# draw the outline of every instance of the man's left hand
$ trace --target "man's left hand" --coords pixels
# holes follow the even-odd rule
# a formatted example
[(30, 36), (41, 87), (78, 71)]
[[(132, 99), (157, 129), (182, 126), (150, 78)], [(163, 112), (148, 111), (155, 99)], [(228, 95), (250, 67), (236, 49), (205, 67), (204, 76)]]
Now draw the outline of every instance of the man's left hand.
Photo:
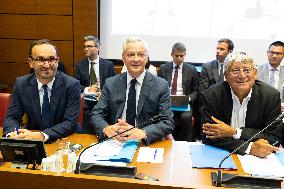
[(43, 140), (45, 139), (43, 134), (40, 132), (29, 132), (29, 134), (24, 138), (28, 139), (32, 139), (45, 141)]
[(227, 137), (232, 138), (235, 133), (236, 133), (236, 129), (213, 117), (212, 116), (212, 120), (216, 123), (207, 123), (203, 124), (203, 132), (206, 136), (206, 138), (213, 139), (218, 138), (222, 138)]

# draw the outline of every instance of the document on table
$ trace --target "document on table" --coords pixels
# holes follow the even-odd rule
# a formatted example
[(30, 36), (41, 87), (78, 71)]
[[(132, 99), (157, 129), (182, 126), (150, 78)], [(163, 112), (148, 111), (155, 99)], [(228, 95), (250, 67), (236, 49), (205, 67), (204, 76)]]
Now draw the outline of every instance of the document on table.
[(156, 148), (144, 147), (140, 147), (137, 159), (137, 162), (141, 162), (158, 163), (163, 163), (163, 160), (164, 148)]
[(239, 159), (243, 168), (244, 172), (251, 174), (253, 176), (257, 176), (276, 177), (284, 177), (284, 167), (281, 163), (277, 157), (278, 156), (277, 153), (284, 153), (282, 152), (276, 152), (276, 154), (274, 153), (264, 158), (260, 158), (252, 155), (242, 155), (244, 156), (238, 155), (238, 157)]

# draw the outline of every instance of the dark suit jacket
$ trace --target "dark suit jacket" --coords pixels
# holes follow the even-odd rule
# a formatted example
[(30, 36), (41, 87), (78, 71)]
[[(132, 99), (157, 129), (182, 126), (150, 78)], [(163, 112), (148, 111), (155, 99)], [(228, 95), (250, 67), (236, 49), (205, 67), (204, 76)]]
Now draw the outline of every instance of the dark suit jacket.
[[(86, 58), (77, 63), (76, 65), (76, 69), (75, 78), (79, 80), (80, 82), (81, 88), (81, 92), (83, 92), (86, 86), (87, 88), (90, 84), (89, 75), (89, 63), (87, 58)], [(100, 85), (101, 89), (103, 88), (105, 81), (108, 77), (111, 77), (115, 75), (114, 67), (113, 63), (107, 60), (100, 58), (99, 61), (99, 69)]]
[[(272, 87), (260, 81), (257, 80), (252, 89), (252, 94), (248, 104), (245, 123), (246, 127), (242, 128), (241, 138), (237, 140), (232, 138), (210, 139), (206, 139), (204, 135), (203, 142), (207, 144), (225, 149), (232, 151), (238, 147), (251, 137), (277, 118), (277, 117), (281, 112), (280, 106), (281, 102), (280, 99), (280, 95), (278, 91)], [(229, 85), (226, 81), (215, 85), (204, 91), (201, 95), (202, 105), (200, 110), (203, 119), (203, 123), (213, 122), (209, 120), (211, 115), (229, 125), (231, 124), (231, 119), (233, 106), (233, 102), (231, 92), (231, 90)], [(262, 133), (257, 136), (251, 141), (255, 141), (261, 138), (268, 140), (271, 144), (278, 140), (280, 143), (282, 136), (282, 129), (281, 127), (282, 123), (278, 123), (278, 125), (272, 126)], [(248, 144), (241, 148), (237, 153), (244, 154), (248, 146)]]
[(51, 93), (50, 102), (50, 119), (51, 127), (44, 130), (42, 128), (41, 113), (41, 109), (38, 89), (38, 85), (36, 79), (35, 74), (25, 75), (27, 76), (18, 77), (15, 84), (11, 104), (8, 110), (6, 118), (4, 122), (4, 134), (14, 131), (16, 126), (19, 125), (24, 113), (26, 113), (28, 118), (28, 122), (26, 128), (30, 130), (41, 130), (49, 136), (49, 140), (47, 142), (55, 140), (59, 138), (65, 137), (73, 133), (76, 129), (78, 125), (77, 118), (79, 114), (80, 106), (80, 85), (77, 80), (58, 71), (56, 74)]
[[(198, 96), (198, 92), (199, 82), (198, 73), (195, 67), (187, 63), (183, 63), (182, 72), (182, 81), (183, 93), (191, 98), (191, 102), (190, 103), (191, 105), (196, 101)], [(171, 86), (172, 76), (173, 68), (173, 64), (172, 62), (168, 62), (168, 63), (161, 65), (160, 68), (158, 75), (159, 77), (163, 78), (168, 81), (168, 85)]]
[(208, 89), (211, 86), (217, 83), (218, 83), (219, 75), (218, 63), (217, 60), (213, 60), (213, 61), (206, 63), (202, 65), (202, 69), (199, 76), (199, 90), (200, 92), (206, 90), (204, 89)]
[[(166, 81), (152, 74), (147, 71), (144, 78), (140, 94), (139, 99), (137, 110), (137, 115), (136, 120), (137, 124), (141, 123), (158, 114), (163, 115), (160, 121), (154, 124), (149, 125), (144, 128), (147, 134), (147, 137), (145, 141), (147, 145), (152, 143), (164, 137), (172, 132), (174, 128), (173, 119), (173, 114), (171, 108), (170, 102), (169, 89), (168, 85)], [(91, 116), (90, 123), (94, 130), (100, 138), (104, 137), (103, 130), (107, 125), (111, 125), (117, 123), (117, 120), (121, 118), (125, 104), (126, 98), (127, 78), (127, 74), (126, 72), (111, 78), (108, 78), (102, 91), (101, 97), (97, 104), (93, 110), (90, 115)]]

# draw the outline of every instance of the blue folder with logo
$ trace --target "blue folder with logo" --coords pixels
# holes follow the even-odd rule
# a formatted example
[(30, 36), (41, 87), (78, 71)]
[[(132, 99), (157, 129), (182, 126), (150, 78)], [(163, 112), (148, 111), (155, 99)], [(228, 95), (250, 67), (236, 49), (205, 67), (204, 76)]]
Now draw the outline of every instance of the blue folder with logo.
[[(227, 156), (229, 153), (228, 151), (218, 148), (207, 145), (190, 145), (190, 151), (192, 162), (192, 167), (195, 168), (218, 168), (219, 164), (223, 158)], [(237, 169), (237, 168), (231, 156), (223, 162), (221, 168), (230, 169)]]

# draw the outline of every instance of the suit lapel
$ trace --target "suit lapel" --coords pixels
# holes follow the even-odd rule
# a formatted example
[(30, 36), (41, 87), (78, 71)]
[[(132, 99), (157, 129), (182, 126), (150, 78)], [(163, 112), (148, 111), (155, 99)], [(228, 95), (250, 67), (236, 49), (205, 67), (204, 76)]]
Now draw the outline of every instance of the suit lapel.
[[(117, 122), (117, 120), (121, 118), (124, 108), (126, 100), (126, 95), (127, 79), (127, 74), (126, 72), (122, 74), (121, 75), (119, 79), (117, 84), (116, 82), (116, 87), (114, 91), (114, 94), (116, 94), (117, 102), (117, 110), (116, 117), (115, 121)], [(121, 92), (122, 91), (124, 92)]]
[(35, 75), (33, 73), (32, 79), (31, 77), (30, 84), (26, 87), (30, 89), (26, 90), (31, 92), (26, 95), (30, 95), (29, 96), (28, 100), (30, 100), (30, 105), (31, 103), (32, 110), (39, 125), (41, 125), (41, 107), (40, 103), (38, 87), (38, 83), (37, 83)]
[(99, 71), (100, 85), (102, 88), (102, 82), (104, 79), (104, 75), (105, 65), (101, 60), (101, 58), (99, 58)]
[(80, 70), (84, 73), (81, 75), (85, 75), (87, 83), (87, 87), (88, 86), (90, 85), (89, 76), (89, 62), (87, 58), (86, 58), (83, 63), (82, 66), (82, 70)]
[(216, 82), (217, 83), (218, 83), (219, 75), (218, 63), (216, 59), (212, 65), (212, 70), (214, 78)]
[(270, 83), (269, 80), (269, 71), (268, 62), (263, 68), (261, 71), (262, 73), (261, 74), (263, 78), (263, 81), (268, 84)]
[(152, 76), (147, 72), (146, 72), (143, 82), (141, 89), (139, 98), (138, 103), (137, 112), (137, 116), (135, 117), (138, 117), (142, 109), (146, 99), (150, 92), (153, 84), (152, 85), (151, 79), (152, 81)]
[(168, 82), (170, 87), (172, 79), (173, 66), (173, 63), (171, 62), (167, 64), (166, 65), (166, 70), (165, 68), (166, 72), (166, 78), (165, 78)]
[(183, 94), (186, 94), (186, 90), (185, 92), (186, 86), (186, 82), (187, 78), (192, 77), (186, 73), (186, 69), (187, 71), (186, 67), (186, 63), (183, 63), (182, 72), (182, 80)]

